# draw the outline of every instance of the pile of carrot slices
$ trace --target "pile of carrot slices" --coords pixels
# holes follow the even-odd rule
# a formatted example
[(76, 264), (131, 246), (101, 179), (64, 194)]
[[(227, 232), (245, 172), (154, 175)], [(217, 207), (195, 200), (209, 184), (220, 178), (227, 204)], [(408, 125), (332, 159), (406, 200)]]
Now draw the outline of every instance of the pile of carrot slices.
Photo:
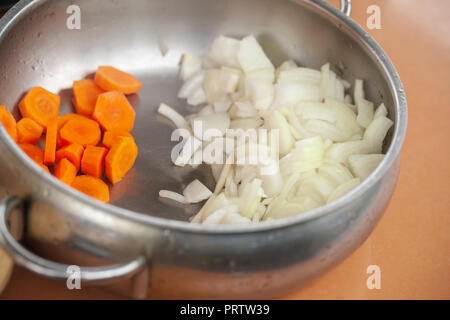
[[(73, 104), (76, 112), (59, 116), (60, 97), (41, 87), (32, 87), (18, 105), (22, 118), (17, 122), (5, 106), (0, 106), (0, 121), (13, 140), (17, 142), (21, 149), (44, 170), (68, 185), (103, 202), (109, 202), (109, 188), (104, 176), (113, 184), (118, 183), (133, 166), (138, 154), (138, 148), (130, 131), (134, 128), (135, 112), (125, 95), (138, 93), (142, 84), (132, 75), (110, 66), (99, 66), (93, 79), (82, 79), (73, 83)], [(46, 142), (43, 150), (36, 145), (41, 139)], [(45, 134), (45, 139), (40, 138)]]

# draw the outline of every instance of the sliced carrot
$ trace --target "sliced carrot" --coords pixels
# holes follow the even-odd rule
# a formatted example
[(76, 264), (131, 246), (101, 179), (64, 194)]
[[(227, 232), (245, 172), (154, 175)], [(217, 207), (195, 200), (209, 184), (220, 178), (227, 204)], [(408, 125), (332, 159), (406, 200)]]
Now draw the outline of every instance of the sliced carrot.
[(56, 177), (63, 182), (69, 185), (71, 185), (76, 176), (77, 172), (76, 166), (66, 158), (63, 158), (62, 160), (58, 162), (58, 164), (55, 168), (54, 173), (55, 177)]
[(97, 86), (94, 80), (90, 79), (82, 79), (84, 80), (74, 81), (73, 84), (73, 102), (75, 106), (77, 113), (85, 116), (89, 116), (93, 113), (97, 98), (99, 94), (103, 93), (103, 90)]
[(57, 144), (57, 148), (60, 148), (64, 145), (62, 140), (61, 140), (59, 132), (62, 127), (70, 120), (74, 119), (85, 118), (85, 117), (79, 114), (74, 113), (70, 113), (58, 117), (58, 131)]
[(74, 143), (66, 146), (60, 149), (56, 152), (56, 159), (59, 163), (62, 159), (67, 158), (75, 167), (77, 172), (79, 171), (82, 156), (84, 151), (84, 149), (82, 145)]
[(111, 148), (112, 145), (115, 138), (120, 137), (128, 137), (133, 138), (133, 137), (129, 132), (125, 131), (108, 131), (104, 132), (103, 140), (102, 142), (103, 146), (108, 147), (106, 148)]
[(33, 87), (25, 96), (19, 104), (19, 108), (23, 117), (31, 118), (37, 122), (46, 128), (49, 120), (57, 117), (59, 112), (60, 99), (59, 95), (54, 94), (41, 87)]
[(131, 75), (125, 72), (110, 66), (99, 66), (95, 75), (95, 81), (97, 85), (101, 88), (106, 91), (119, 91), (125, 94), (131, 94), (136, 93), (141, 89), (142, 83)]
[(14, 141), (18, 141), (17, 140), (16, 121), (15, 120), (11, 113), (7, 110), (5, 106), (1, 105), (0, 106), (0, 121), (4, 127), (5, 129)]
[(101, 125), (104, 130), (119, 131), (131, 131), (133, 127), (135, 118), (135, 111), (123, 93), (116, 91), (111, 91), (99, 95), (92, 117)]
[(137, 146), (132, 138), (126, 137), (119, 137), (115, 139), (113, 144), (105, 159), (105, 170), (107, 178), (114, 184), (120, 181), (125, 175), (132, 167), (137, 157), (138, 151)]
[(42, 164), (44, 160), (44, 151), (38, 147), (32, 144), (26, 143), (19, 143), (19, 147), (34, 161), (39, 164)]
[(103, 175), (104, 167), (104, 162), (106, 154), (108, 152), (107, 148), (91, 146), (87, 146), (83, 154), (81, 161), (81, 171), (86, 174), (99, 178)]
[(56, 145), (57, 141), (57, 132), (58, 134), (57, 127), (58, 122), (57, 118), (55, 118), (48, 121), (47, 128), (44, 155), (44, 164), (49, 165), (53, 165), (55, 162)]
[(38, 164), (42, 169), (48, 173), (50, 173), (49, 169), (48, 168), (45, 164), (39, 163)]
[(89, 145), (97, 145), (101, 138), (101, 130), (98, 123), (96, 121), (86, 118), (75, 118), (68, 121), (61, 129), (59, 133), (62, 143), (76, 143), (80, 144), (84, 146)]
[(60, 130), (69, 120), (76, 119), (85, 119), (86, 117), (82, 115), (74, 113), (68, 113), (70, 114), (65, 114), (58, 117), (58, 130)]
[(17, 130), (18, 142), (21, 143), (28, 143), (35, 144), (40, 138), (43, 132), (44, 128), (39, 124), (37, 122), (30, 118), (22, 118), (17, 124)]
[(74, 188), (92, 197), (104, 202), (109, 202), (109, 190), (107, 184), (100, 179), (92, 176), (86, 175), (76, 176), (71, 185)]

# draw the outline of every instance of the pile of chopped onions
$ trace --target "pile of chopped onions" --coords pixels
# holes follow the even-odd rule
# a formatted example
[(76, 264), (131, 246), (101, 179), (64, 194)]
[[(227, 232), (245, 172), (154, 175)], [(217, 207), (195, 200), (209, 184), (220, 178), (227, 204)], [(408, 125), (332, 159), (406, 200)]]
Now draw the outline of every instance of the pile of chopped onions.
[[(185, 118), (165, 104), (160, 104), (159, 113), (170, 119), (176, 127), (190, 130), (184, 146), (175, 162), (176, 166), (195, 165), (190, 159), (224, 137), (226, 129), (240, 129), (244, 130), (261, 128), (278, 131), (278, 161), (270, 163), (273, 172), (263, 175), (258, 165), (235, 162), (209, 163), (217, 185), (213, 193), (197, 179), (188, 185), (182, 195), (162, 189), (159, 195), (182, 203), (195, 203), (207, 200), (199, 212), (192, 218), (191, 222), (211, 225), (232, 224), (246, 224), (293, 216), (326, 204), (349, 192), (370, 175), (383, 159), (382, 148), (384, 139), (393, 122), (387, 117), (387, 108), (382, 103), (375, 111), (373, 103), (365, 99), (363, 80), (355, 80), (353, 95), (349, 91), (352, 85), (339, 77), (327, 63), (319, 70), (300, 67), (290, 59), (276, 69), (253, 35), (240, 40), (220, 36), (216, 38), (207, 54), (201, 58), (191, 54), (183, 54), (180, 74), (183, 84), (177, 96), (186, 100), (189, 105), (199, 106), (199, 111)], [(205, 137), (202, 133), (207, 129), (215, 129), (218, 134), (213, 137)], [(195, 120), (202, 123), (203, 132), (195, 132), (194, 127)], [(235, 148), (250, 148), (249, 144), (239, 146)], [(225, 154), (225, 159), (232, 156)], [(268, 141), (266, 147), (271, 147)]]

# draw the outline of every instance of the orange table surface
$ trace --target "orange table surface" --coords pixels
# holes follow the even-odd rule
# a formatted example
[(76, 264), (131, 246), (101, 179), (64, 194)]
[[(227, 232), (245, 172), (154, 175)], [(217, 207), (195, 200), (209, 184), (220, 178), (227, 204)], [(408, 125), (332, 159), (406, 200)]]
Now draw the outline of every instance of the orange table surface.
[[(448, 14), (450, 10), (450, 1), (446, 0), (354, 0), (352, 17), (375, 38), (391, 58), (399, 73), (405, 87), (409, 109), (408, 131), (402, 154), (402, 162), (398, 185), (385, 215), (369, 238), (354, 254), (328, 273), (283, 298), (288, 299), (450, 299), (450, 146), (450, 89), (449, 85), (450, 59), (450, 20)], [(16, 267), (9, 284), (0, 298), (6, 299), (114, 299), (119, 297), (98, 288), (90, 287), (72, 291), (67, 290), (64, 284), (44, 279)], [(381, 30), (370, 30), (366, 27), (367, 7), (376, 3), (381, 9)], [(366, 285), (367, 277), (366, 270), (369, 265), (379, 265), (381, 272), (381, 290), (369, 290)], [(333, 4), (338, 5), (338, 0), (332, 0)]]

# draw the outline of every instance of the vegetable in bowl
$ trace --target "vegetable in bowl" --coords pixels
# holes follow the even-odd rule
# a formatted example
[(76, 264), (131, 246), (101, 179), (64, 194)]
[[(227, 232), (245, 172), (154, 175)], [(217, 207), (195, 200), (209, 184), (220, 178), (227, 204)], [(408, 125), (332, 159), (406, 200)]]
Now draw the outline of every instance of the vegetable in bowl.
[[(197, 180), (189, 184), (182, 195), (168, 190), (161, 190), (159, 195), (185, 204), (206, 200), (199, 212), (191, 218), (191, 222), (209, 225), (254, 223), (293, 216), (329, 203), (349, 192), (367, 178), (383, 159), (382, 148), (384, 139), (394, 122), (388, 118), (388, 110), (382, 102), (375, 110), (374, 103), (365, 98), (363, 81), (358, 79), (354, 82), (353, 93), (351, 84), (338, 76), (327, 63), (318, 70), (298, 66), (296, 62), (288, 59), (276, 69), (254, 36), (250, 35), (240, 40), (222, 36), (217, 37), (204, 57), (200, 57), (187, 53), (182, 56), (180, 74), (183, 84), (178, 93), (178, 97), (199, 108), (198, 112), (184, 117), (163, 102), (157, 111), (171, 120), (183, 138), (183, 142), (173, 162), (178, 166), (209, 164), (216, 182), (215, 190), (210, 190)], [(268, 133), (269, 139), (249, 139), (251, 130)], [(263, 162), (240, 161), (239, 151), (250, 159), (266, 154)], [(242, 139), (230, 149), (225, 147), (235, 138)], [(215, 160), (207, 159), (211, 152), (211, 144), (218, 148), (214, 148)]]

